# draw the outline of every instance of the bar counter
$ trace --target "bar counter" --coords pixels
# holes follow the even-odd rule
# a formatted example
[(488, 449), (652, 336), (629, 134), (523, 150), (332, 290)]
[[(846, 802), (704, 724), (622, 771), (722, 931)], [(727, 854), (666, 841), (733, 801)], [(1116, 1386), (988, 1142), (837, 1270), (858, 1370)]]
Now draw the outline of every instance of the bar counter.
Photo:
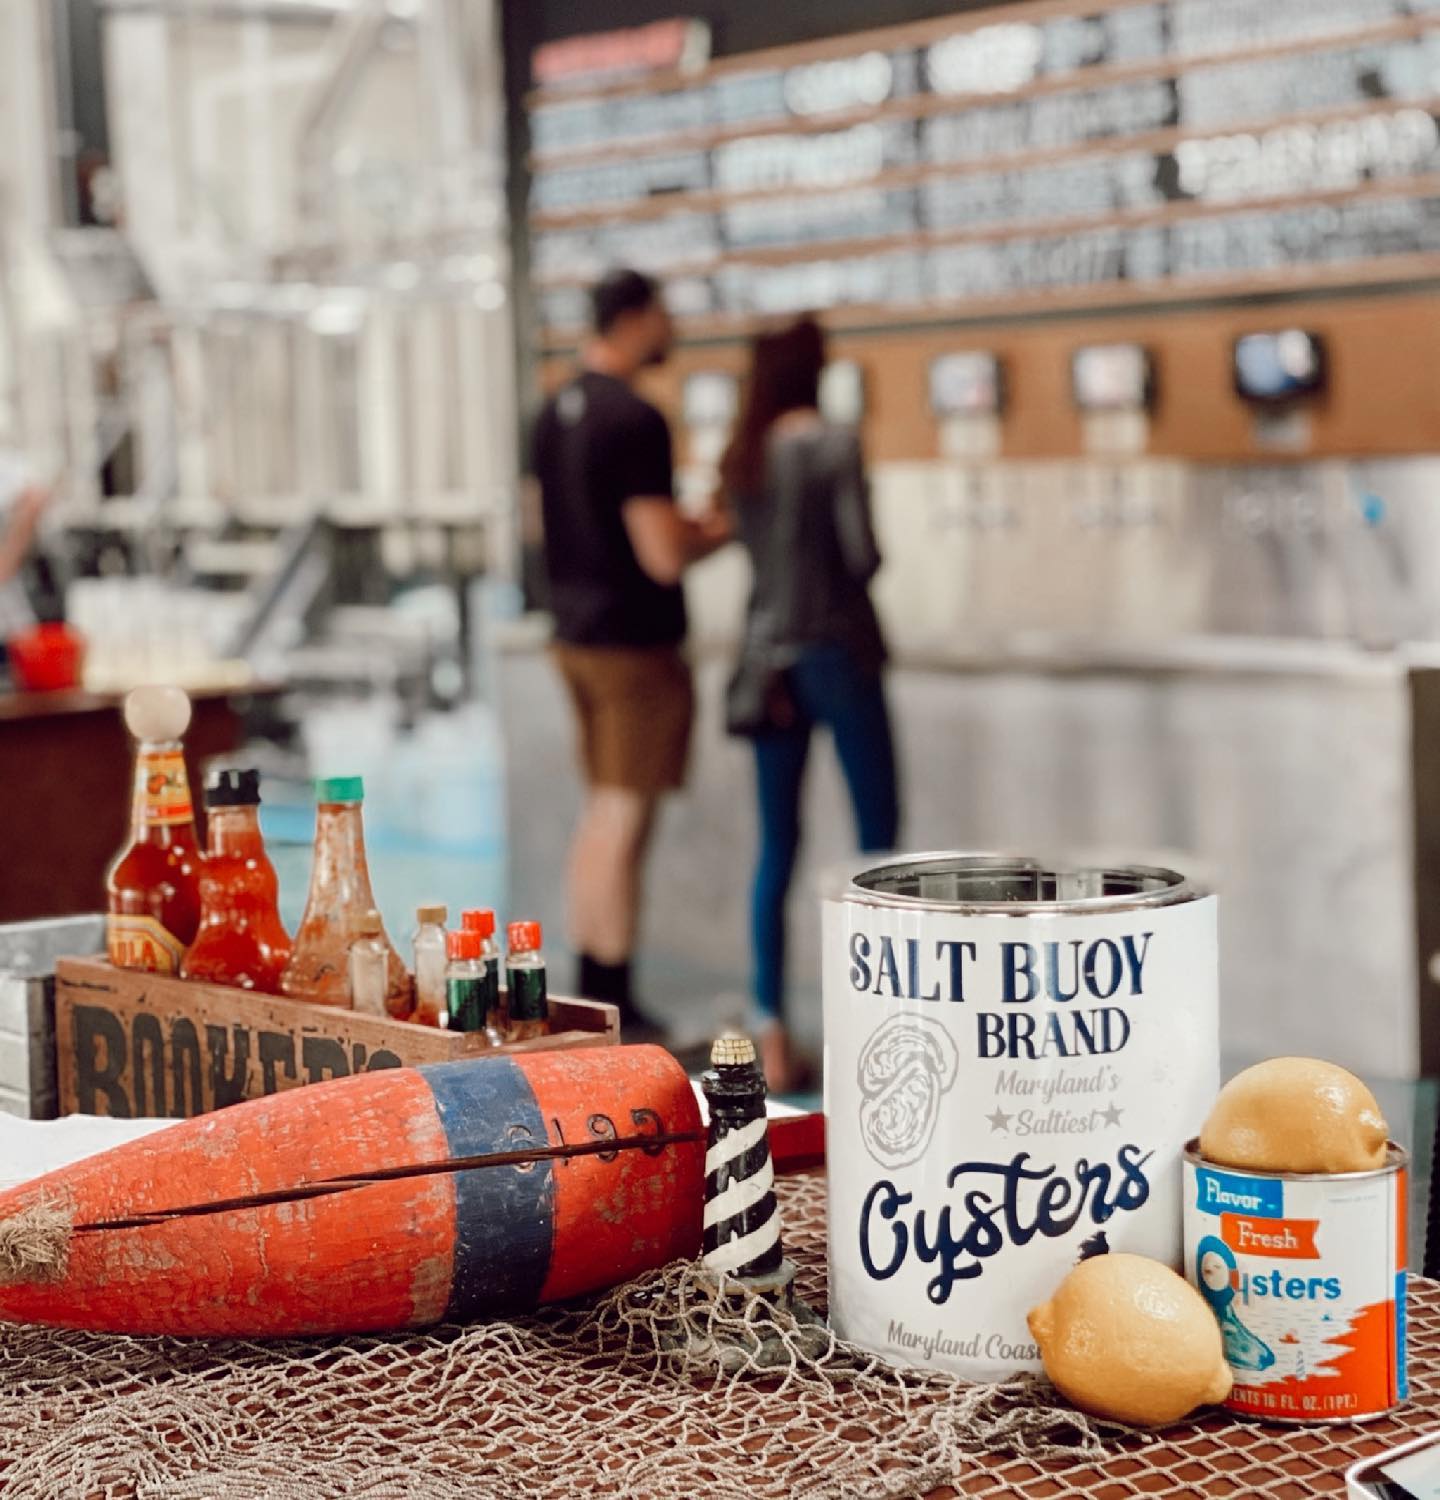
[[(129, 822), (134, 750), (123, 721), (121, 695), (68, 692), (0, 694), (0, 807), (2, 811), (7, 855), (0, 865), (0, 923), (94, 911), (103, 905), (104, 872), (126, 837)], [(246, 707), (257, 696), (272, 696), (279, 690), (269, 685), (193, 691), (194, 715), (185, 741), (192, 786), (199, 789), (202, 762), (239, 747)]]
[[(1237, 1061), (1293, 1050), (1296, 1035), (1317, 1055), (1338, 1057), (1370, 1079), (1412, 1079), (1440, 1072), (1440, 651), (1421, 645), (1369, 650), (1353, 643), (1210, 635), (1137, 642), (1032, 633), (897, 646), (886, 683), (901, 764), (902, 848), (975, 850), (1162, 864), (1216, 885), (1221, 895), (1223, 1035)], [(641, 996), (709, 1021), (717, 993), (742, 1008), (749, 960), (747, 902), (756, 828), (751, 747), (723, 733), (722, 697), (732, 658), (728, 644), (700, 640), (694, 651), (699, 708), (687, 789), (666, 807), (647, 881)], [(546, 921), (562, 921), (560, 885), (538, 875), (559, 868), (580, 797), (570, 710), (544, 648), (544, 626), (526, 622), (501, 651), (500, 707), (506, 738), (515, 898)], [(836, 869), (855, 868), (852, 812), (823, 734), (812, 749), (803, 818), (804, 843), (790, 908), (791, 1021), (802, 1040), (818, 1041), (819, 889)]]

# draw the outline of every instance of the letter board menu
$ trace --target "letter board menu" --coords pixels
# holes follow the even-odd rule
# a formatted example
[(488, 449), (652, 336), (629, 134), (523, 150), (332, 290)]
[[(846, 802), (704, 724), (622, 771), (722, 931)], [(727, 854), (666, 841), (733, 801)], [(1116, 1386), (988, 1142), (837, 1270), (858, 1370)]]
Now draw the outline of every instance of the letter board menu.
[(985, 11), (720, 62), (700, 72), (584, 92), (532, 94), (529, 223), (539, 318), (547, 344), (567, 343), (585, 318), (584, 288), (604, 267), (630, 262), (665, 276), (677, 315), (706, 330), (740, 329), (755, 316), (816, 308), (851, 308), (846, 321), (883, 321), (926, 307), (981, 314), (1010, 306), (1083, 307), (1113, 301), (1243, 295), (1279, 283), (1287, 289), (1405, 279), (1440, 267), (1440, 0), (1060, 0)]

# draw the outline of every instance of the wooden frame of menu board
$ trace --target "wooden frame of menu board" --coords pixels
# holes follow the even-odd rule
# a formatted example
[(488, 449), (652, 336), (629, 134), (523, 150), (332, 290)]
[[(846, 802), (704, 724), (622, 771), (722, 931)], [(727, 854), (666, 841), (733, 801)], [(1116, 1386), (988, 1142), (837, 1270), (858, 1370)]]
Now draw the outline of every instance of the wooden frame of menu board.
[[(1440, 282), (1440, 97), (1415, 59), (1440, 54), (1440, 6), (1413, 14), (1397, 0), (1287, 0), (1251, 11), (1273, 30), (1256, 40), (1210, 32), (1181, 56), (1176, 36), (1236, 9), (1219, 0), (1197, 11), (1198, 0), (1037, 0), (721, 59), (702, 71), (526, 96), (531, 111), (607, 109), (610, 125), (657, 117), (614, 114), (713, 86), (819, 66), (873, 54), (891, 58), (892, 94), (861, 107), (743, 122), (709, 119), (651, 137), (537, 139), (527, 161), (540, 186), (529, 215), (543, 376), (550, 380), (577, 343), (582, 289), (599, 268), (665, 236), (678, 255), (661, 273), (682, 291), (681, 344), (705, 343), (708, 359), (752, 329), (761, 309), (814, 307), (867, 365), (895, 363), (891, 342), (948, 325), (950, 344), (1049, 319), (1066, 366), (1078, 318), (1122, 318), (1157, 348), (1162, 368), (1174, 309), (1213, 309), (1212, 329), (1235, 322), (1228, 309), (1299, 298), (1288, 318), (1312, 328), (1334, 298), (1383, 292), (1374, 315), (1404, 343), (1416, 319), (1440, 337), (1425, 297), (1408, 302), (1397, 292)], [(1082, 42), (1096, 27), (1173, 24), (1184, 6), (1190, 19), (1141, 56), (1100, 57), (986, 93), (937, 93), (922, 76), (935, 47), (1010, 28), (1036, 39), (1047, 22), (1075, 29)], [(838, 187), (824, 181), (771, 183), (764, 170), (723, 176), (711, 152), (769, 150), (817, 149), (863, 126), (868, 166)], [(1435, 448), (1437, 413), (1428, 401), (1382, 399), (1371, 369), (1358, 389), (1367, 452)], [(1226, 374), (1209, 399), (1233, 407), (1224, 420), (1169, 436), (1179, 454), (1212, 451), (1214, 430), (1243, 430), (1226, 454), (1252, 452), (1253, 437)], [(973, 150), (964, 137), (978, 113), (1035, 123), (1044, 104), (1049, 138), (1006, 137), (1003, 150)], [(1091, 129), (1125, 90), (1145, 87), (1155, 109), (1134, 130)], [(1279, 175), (1225, 169), (1226, 142), (1240, 135), (1281, 164)], [(696, 180), (661, 193), (642, 166), (670, 152)], [(1371, 150), (1355, 170), (1295, 176), (1296, 160)], [(1006, 451), (1038, 451), (1017, 411), (1007, 420)], [(921, 457), (936, 439), (921, 402), (924, 430), (896, 456)], [(872, 200), (855, 226), (833, 207), (847, 194)], [(1331, 440), (1353, 424), (1316, 421), (1317, 453)], [(760, 226), (751, 243), (734, 237), (738, 209)], [(623, 193), (650, 185), (656, 196), (607, 197), (617, 181)], [(1040, 448), (1067, 426), (1050, 416)], [(1248, 100), (1248, 112), (1223, 109), (1232, 98)], [(1162, 406), (1174, 395), (1162, 371)], [(792, 220), (802, 243), (785, 240)]]
[[(1001, 430), (1001, 458), (1058, 460), (1084, 451), (1083, 421), (1070, 396), (1070, 361), (1075, 349), (1089, 343), (1137, 342), (1150, 347), (1157, 365), (1158, 400), (1150, 418), (1148, 454), (1204, 462), (1284, 461), (1297, 456), (1373, 456), (1436, 451), (1440, 446), (1440, 293), (1375, 287), (1343, 295), (1145, 309), (1111, 308), (1080, 314), (952, 323), (930, 318), (869, 328), (832, 327), (832, 355), (860, 362), (866, 373), (865, 447), (874, 464), (939, 459), (942, 435), (929, 407), (928, 368), (936, 356), (976, 348), (998, 355), (1004, 367), (1007, 397)], [(1329, 389), (1305, 407), (1311, 435), (1304, 455), (1267, 449), (1258, 441), (1252, 413), (1233, 391), (1231, 357), (1234, 340), (1242, 333), (1296, 326), (1320, 334), (1332, 357)], [(681, 344), (664, 367), (645, 375), (645, 390), (674, 420), (682, 462), (689, 459), (679, 421), (685, 376), (703, 370), (743, 371), (747, 349), (741, 340)], [(542, 383), (552, 385), (572, 367), (572, 357), (556, 355), (541, 363)]]

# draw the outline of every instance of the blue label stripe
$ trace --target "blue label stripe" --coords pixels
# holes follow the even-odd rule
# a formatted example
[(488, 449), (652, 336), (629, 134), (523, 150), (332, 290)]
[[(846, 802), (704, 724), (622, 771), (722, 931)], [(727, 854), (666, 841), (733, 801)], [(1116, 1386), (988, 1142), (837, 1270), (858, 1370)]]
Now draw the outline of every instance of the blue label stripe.
[(1199, 1166), (1195, 1170), (1198, 1210), (1212, 1214), (1233, 1213), (1255, 1218), (1277, 1219), (1284, 1216), (1283, 1180), (1260, 1178)]
[(1402, 1270), (1397, 1273), (1395, 1297), (1397, 1325), (1396, 1341), (1398, 1374), (1398, 1399), (1403, 1401), (1409, 1398), (1409, 1388), (1407, 1364), (1408, 1318), (1407, 1295), (1407, 1272)]
[[(543, 1161), (523, 1166), (497, 1166), (451, 1174), (456, 1190), (456, 1246), (448, 1318), (459, 1320), (536, 1306), (549, 1269), (554, 1239), (554, 1190), (552, 1162)], [(462, 1157), (520, 1150), (527, 1144), (548, 1145), (545, 1123), (527, 1078), (511, 1058), (496, 1057), (422, 1066), (419, 1070), (431, 1089), (452, 1156)]]

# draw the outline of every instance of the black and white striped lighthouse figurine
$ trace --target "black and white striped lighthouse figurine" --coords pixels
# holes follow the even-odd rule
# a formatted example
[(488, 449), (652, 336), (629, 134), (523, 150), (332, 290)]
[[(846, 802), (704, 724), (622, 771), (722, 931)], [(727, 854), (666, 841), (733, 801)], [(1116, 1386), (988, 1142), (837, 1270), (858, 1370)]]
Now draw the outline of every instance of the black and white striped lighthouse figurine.
[[(712, 1292), (711, 1313), (691, 1313), (687, 1343), (693, 1358), (714, 1360), (722, 1370), (791, 1367), (798, 1354), (818, 1355), (831, 1337), (822, 1319), (794, 1293), (796, 1266), (783, 1253), (765, 1104), (766, 1087), (752, 1040), (729, 1034), (714, 1041), (710, 1069), (700, 1080), (709, 1108), (703, 1224), (702, 1270)], [(755, 1318), (747, 1299), (756, 1296), (775, 1310), (772, 1318)], [(726, 1319), (723, 1310), (728, 1306), (739, 1315)]]
[(749, 1037), (729, 1035), (716, 1039), (711, 1050), (711, 1068), (701, 1079), (710, 1114), (707, 1142), (703, 1244), (703, 1265), (717, 1277), (732, 1277), (778, 1290), (793, 1278), (793, 1266), (785, 1275), (779, 1209), (776, 1201), (765, 1104), (766, 1085)]

